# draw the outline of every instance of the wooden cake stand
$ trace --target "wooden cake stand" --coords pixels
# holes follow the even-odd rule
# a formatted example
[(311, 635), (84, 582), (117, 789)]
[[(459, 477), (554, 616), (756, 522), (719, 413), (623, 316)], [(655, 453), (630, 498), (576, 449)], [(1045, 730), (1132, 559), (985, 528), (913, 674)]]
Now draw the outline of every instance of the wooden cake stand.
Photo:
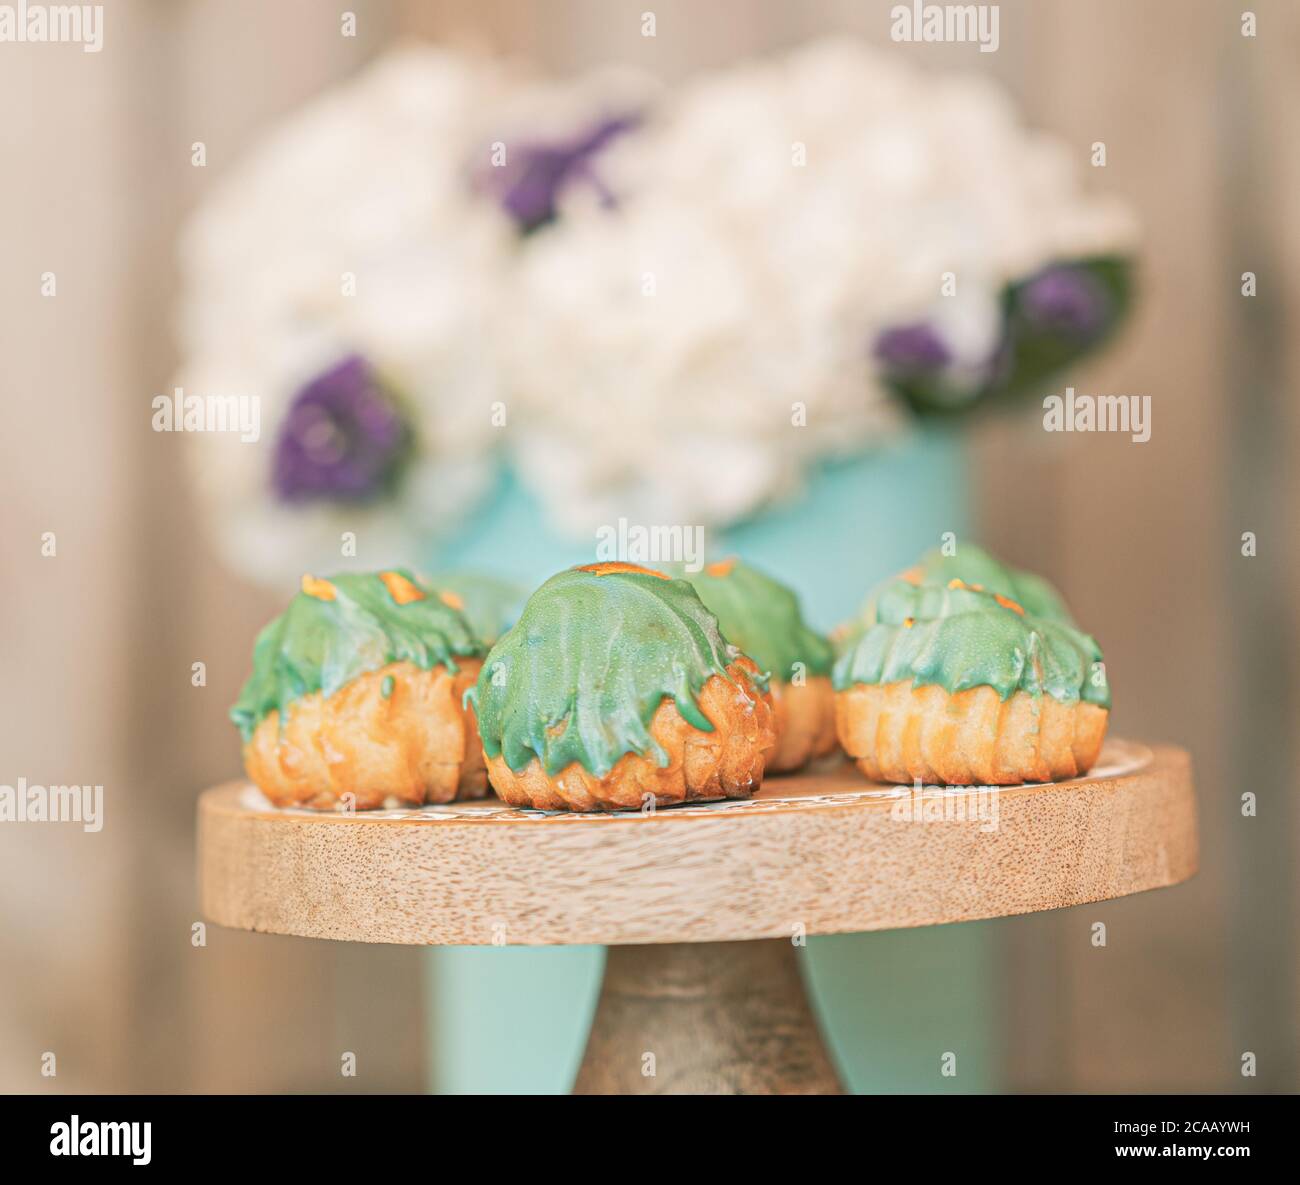
[(805, 997), (796, 957), (805, 935), (888, 929), (1012, 915), (1113, 898), (1184, 881), (1197, 867), (1196, 817), (1189, 758), (1182, 750), (1111, 740), (1090, 776), (1065, 783), (973, 791), (887, 787), (868, 783), (850, 763), (768, 780), (753, 800), (663, 808), (651, 813), (583, 815), (511, 809), (497, 800), (351, 815), (275, 809), (245, 781), (205, 791), (199, 803), (198, 860), (202, 912), (218, 924), (257, 931), (352, 941), (415, 944), (607, 944), (609, 949), (601, 996), (575, 1089), (579, 1092), (821, 1093), (841, 1090)]

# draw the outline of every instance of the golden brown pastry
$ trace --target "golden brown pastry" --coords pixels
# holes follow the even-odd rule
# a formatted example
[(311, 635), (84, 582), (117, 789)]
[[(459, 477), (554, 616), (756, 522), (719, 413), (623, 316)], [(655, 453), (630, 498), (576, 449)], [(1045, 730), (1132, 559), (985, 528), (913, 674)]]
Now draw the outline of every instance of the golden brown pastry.
[(872, 781), (960, 785), (997, 785), (1070, 779), (1088, 771), (1096, 761), (1106, 733), (1107, 710), (1089, 702), (1062, 703), (1049, 695), (1034, 696), (1018, 691), (1003, 701), (991, 686), (975, 687), (951, 694), (938, 685), (915, 687), (907, 680), (884, 685), (857, 684), (837, 694), (837, 726), (844, 748)]
[(478, 676), (483, 648), (458, 610), (400, 570), (379, 573), (339, 575), (323, 581), (310, 576), (284, 613), (261, 631), (254, 653), (254, 670), (231, 714), (243, 734), (245, 767), (250, 778), (275, 805), (335, 809), (360, 809), (442, 802), (484, 795), (486, 776), (472, 708), (461, 703)]
[(837, 736), (835, 719), (835, 694), (829, 676), (809, 676), (803, 685), (786, 683), (774, 677), (769, 685), (774, 705), (777, 746), (769, 765), (770, 772), (777, 773), (799, 770), (811, 760), (825, 756), (837, 748)]

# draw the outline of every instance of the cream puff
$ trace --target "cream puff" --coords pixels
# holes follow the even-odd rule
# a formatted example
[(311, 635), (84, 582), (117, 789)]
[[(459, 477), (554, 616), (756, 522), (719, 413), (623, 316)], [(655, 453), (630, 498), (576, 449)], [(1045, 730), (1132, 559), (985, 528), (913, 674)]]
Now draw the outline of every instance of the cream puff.
[(605, 563), (569, 569), (549, 579), (529, 599), (517, 624), (492, 646), (472, 694), (491, 785), (503, 800), (516, 805), (579, 811), (634, 809), (699, 800), (749, 797), (759, 786), (775, 746), (772, 699), (755, 664), (728, 642), (690, 584), (633, 564)]
[(773, 773), (792, 771), (836, 748), (834, 696), (830, 677), (834, 655), (829, 641), (806, 625), (795, 591), (763, 572), (734, 558), (708, 564), (698, 573), (683, 572), (709, 610), (715, 614), (724, 637), (736, 645), (769, 676), (775, 711), (777, 747), (767, 767)]
[(472, 709), (462, 701), (477, 677), (485, 647), (459, 610), (403, 570), (374, 573), (303, 578), (302, 588), (283, 613), (262, 630), (254, 648), (253, 671), (230, 715), (242, 734), (245, 769), (251, 779), (275, 805), (342, 810), (443, 802), (485, 794), (486, 777)]
[(964, 544), (954, 557), (935, 552), (875, 592), (846, 641), (834, 668), (837, 729), (841, 745), (870, 779), (897, 783), (1008, 784), (1068, 779), (1087, 772), (1097, 760), (1107, 727), (1111, 695), (1101, 651), (1093, 638), (1077, 628), (1056, 591), (1041, 578), (1005, 567), (974, 545)]

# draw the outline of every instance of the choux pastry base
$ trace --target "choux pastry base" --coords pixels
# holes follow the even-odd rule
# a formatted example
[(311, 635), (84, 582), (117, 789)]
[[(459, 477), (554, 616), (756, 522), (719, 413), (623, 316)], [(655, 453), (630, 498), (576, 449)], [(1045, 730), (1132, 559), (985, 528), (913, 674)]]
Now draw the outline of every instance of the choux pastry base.
[(770, 688), (775, 710), (776, 749), (766, 768), (772, 773), (788, 772), (801, 768), (811, 760), (824, 756), (836, 747), (835, 703), (834, 693), (829, 676), (811, 676), (802, 686), (772, 679)]
[(776, 746), (771, 695), (759, 692), (750, 679), (757, 668), (743, 657), (727, 668), (735, 683), (714, 675), (704, 685), (697, 699), (702, 712), (714, 727), (712, 733), (697, 729), (684, 720), (671, 699), (665, 698), (653, 714), (649, 732), (670, 757), (667, 766), (660, 766), (653, 755), (624, 754), (604, 777), (597, 776), (576, 762), (550, 777), (536, 758), (516, 774), (501, 756), (487, 758), (488, 775), (498, 796), (511, 805), (560, 810), (593, 811), (642, 808), (651, 798), (658, 807), (693, 800), (749, 797), (761, 784), (766, 766)]
[[(486, 792), (486, 773), (472, 707), (462, 705), (464, 691), (475, 684), (482, 662), (477, 658), (462, 658), (454, 675), (442, 664), (426, 671), (409, 662), (393, 663), (352, 680), (326, 699), (316, 692), (293, 703), (282, 732), (278, 712), (273, 711), (261, 721), (243, 753), (248, 776), (276, 806), (364, 810), (396, 805), (416, 805), (482, 797)], [(383, 696), (384, 681), (392, 678), (390, 695)]]
[(909, 680), (881, 685), (858, 684), (836, 693), (836, 726), (841, 745), (866, 776), (872, 780), (904, 784), (920, 781), (953, 785), (1003, 785), (1064, 780), (1086, 773), (1096, 761), (1107, 729), (1108, 710), (1090, 703), (1064, 704), (1047, 695), (1036, 697), (1019, 691), (1003, 702), (992, 687), (981, 686), (951, 694), (939, 686), (914, 687)]

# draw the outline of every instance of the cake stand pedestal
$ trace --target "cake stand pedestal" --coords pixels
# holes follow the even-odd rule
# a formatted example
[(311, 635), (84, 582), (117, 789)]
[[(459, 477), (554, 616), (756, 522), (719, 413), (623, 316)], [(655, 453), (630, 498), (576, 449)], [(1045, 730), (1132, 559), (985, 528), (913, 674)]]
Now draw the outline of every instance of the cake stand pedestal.
[(768, 780), (753, 800), (665, 808), (645, 814), (582, 815), (515, 810), (495, 801), (349, 815), (275, 809), (249, 783), (233, 782), (204, 792), (198, 808), (198, 862), (202, 911), (215, 923), (255, 931), (352, 941), (415, 944), (607, 944), (605, 979), (575, 1091), (630, 1093), (828, 1093), (841, 1089), (803, 990), (797, 961), (805, 936), (926, 925), (1026, 913), (1113, 898), (1184, 881), (1197, 870), (1196, 814), (1189, 759), (1182, 750), (1111, 740), (1090, 776), (1059, 784), (951, 790), (869, 784), (850, 763)]

